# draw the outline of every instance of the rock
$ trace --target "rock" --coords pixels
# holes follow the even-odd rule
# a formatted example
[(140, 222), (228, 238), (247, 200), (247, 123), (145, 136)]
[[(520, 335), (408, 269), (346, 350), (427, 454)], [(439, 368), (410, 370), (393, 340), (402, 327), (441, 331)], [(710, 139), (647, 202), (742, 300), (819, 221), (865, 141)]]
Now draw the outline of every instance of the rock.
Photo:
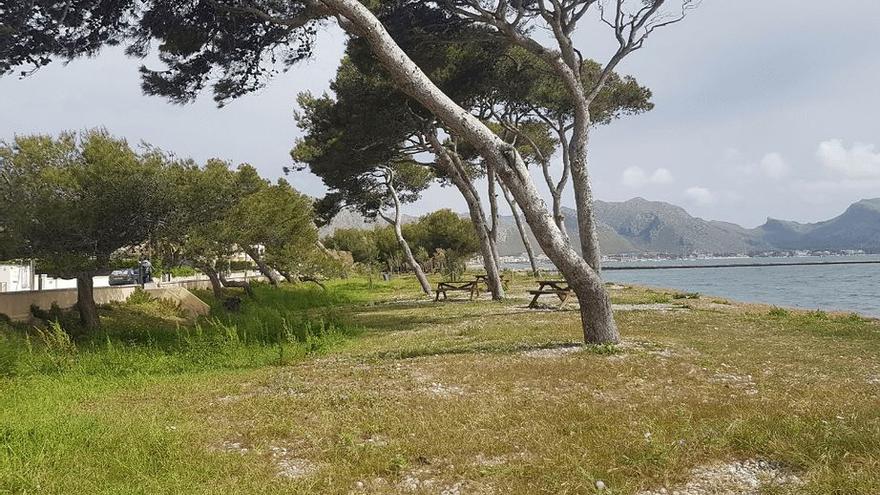
[(595, 483), (596, 488), (601, 491), (606, 489), (606, 484), (601, 480), (597, 480)]

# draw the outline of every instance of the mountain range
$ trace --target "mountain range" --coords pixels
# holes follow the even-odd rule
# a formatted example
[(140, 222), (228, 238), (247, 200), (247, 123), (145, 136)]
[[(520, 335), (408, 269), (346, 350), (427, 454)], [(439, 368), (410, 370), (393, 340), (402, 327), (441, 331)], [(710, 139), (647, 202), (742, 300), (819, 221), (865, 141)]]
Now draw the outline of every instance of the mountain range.
[[(754, 254), (776, 251), (832, 251), (861, 250), (871, 253), (880, 252), (880, 198), (862, 200), (849, 206), (841, 215), (826, 221), (815, 223), (800, 223), (769, 218), (764, 225), (751, 229), (727, 222), (706, 220), (692, 216), (684, 208), (668, 203), (635, 198), (622, 202), (597, 201), (594, 206), (602, 252), (609, 255), (640, 254), (663, 254), (680, 256), (696, 254), (715, 255)], [(524, 247), (512, 217), (500, 217), (499, 240), (500, 255), (518, 255), (524, 252)], [(337, 217), (322, 233), (327, 234), (339, 227), (371, 227), (357, 213), (347, 212)], [(578, 247), (576, 211), (564, 208), (565, 225), (574, 245)], [(533, 237), (532, 245), (538, 247)]]

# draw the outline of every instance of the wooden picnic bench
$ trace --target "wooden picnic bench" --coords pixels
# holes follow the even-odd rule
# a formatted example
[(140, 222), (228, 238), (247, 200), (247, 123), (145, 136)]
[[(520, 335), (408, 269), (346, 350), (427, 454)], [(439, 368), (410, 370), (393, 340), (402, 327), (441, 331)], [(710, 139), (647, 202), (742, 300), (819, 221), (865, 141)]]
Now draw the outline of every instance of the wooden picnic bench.
[(545, 295), (556, 295), (560, 301), (559, 308), (563, 308), (571, 296), (576, 296), (567, 283), (563, 280), (538, 280), (539, 288), (536, 290), (530, 290), (529, 292), (533, 297), (528, 307), (533, 309), (537, 307), (537, 303), (539, 298)]
[(439, 301), (442, 293), (444, 300), (448, 299), (447, 291), (457, 291), (468, 292), (471, 300), (473, 300), (478, 291), (478, 283), (475, 279), (474, 281), (458, 282), (448, 281), (439, 283), (436, 290), (435, 302)]
[[(487, 291), (489, 290), (488, 275), (484, 274), (479, 274), (475, 276), (475, 280), (478, 284), (477, 295), (479, 295), (479, 286), (484, 286)], [(510, 279), (506, 277), (500, 277), (501, 279), (502, 285), (505, 290), (508, 290), (510, 282)]]

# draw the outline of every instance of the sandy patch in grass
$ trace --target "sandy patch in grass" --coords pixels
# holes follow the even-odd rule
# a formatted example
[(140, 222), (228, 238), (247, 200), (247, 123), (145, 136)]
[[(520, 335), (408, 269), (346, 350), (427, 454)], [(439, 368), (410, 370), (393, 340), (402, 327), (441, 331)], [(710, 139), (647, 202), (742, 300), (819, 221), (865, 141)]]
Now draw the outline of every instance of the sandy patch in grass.
[(759, 495), (763, 488), (774, 486), (793, 485), (800, 485), (804, 482), (794, 474), (786, 473), (779, 465), (760, 460), (750, 459), (750, 460), (721, 463), (699, 467), (692, 470), (690, 479), (682, 486), (672, 489), (664, 487), (655, 490), (643, 491), (638, 495)]
[(312, 475), (318, 471), (318, 466), (307, 459), (297, 458), (276, 458), (275, 462), (277, 469), (277, 475), (284, 478), (293, 479), (303, 478)]
[(465, 390), (461, 387), (452, 385), (448, 385), (438, 382), (432, 382), (427, 388), (427, 392), (436, 397), (447, 398), (457, 396), (461, 396), (465, 394)]
[(557, 358), (583, 351), (586, 348), (582, 345), (571, 345), (567, 346), (563, 346), (531, 350), (523, 352), (522, 355), (531, 358)]
[(758, 395), (758, 389), (756, 384), (753, 379), (752, 375), (740, 375), (733, 373), (723, 373), (719, 372), (710, 378), (710, 382), (720, 384), (729, 388), (738, 389), (744, 391), (746, 395)]
[(650, 303), (646, 304), (612, 304), (612, 309), (615, 311), (658, 311), (662, 312), (675, 311), (688, 311), (689, 309), (684, 307), (675, 305), (670, 303)]
[[(307, 459), (294, 456), (290, 447), (273, 445), (269, 447), (268, 451), (271, 457), (272, 462), (276, 470), (276, 475), (283, 478), (296, 479), (309, 476), (315, 473), (320, 469), (319, 465)], [(228, 440), (224, 440), (220, 445), (209, 449), (216, 452), (231, 453), (235, 453), (243, 455), (250, 453), (252, 451), (257, 454), (266, 452), (259, 449), (254, 449), (241, 442)]]
[(250, 449), (242, 443), (234, 441), (224, 440), (220, 445), (211, 449), (212, 450), (221, 452), (232, 453), (244, 454), (250, 451)]
[[(468, 480), (453, 482), (438, 480), (439, 473), (434, 470), (427, 468), (419, 468), (408, 472), (403, 475), (401, 480), (396, 485), (397, 493), (420, 493), (444, 495), (486, 495), (493, 494), (494, 490), (490, 486), (480, 483)], [(450, 465), (449, 469), (455, 468)]]

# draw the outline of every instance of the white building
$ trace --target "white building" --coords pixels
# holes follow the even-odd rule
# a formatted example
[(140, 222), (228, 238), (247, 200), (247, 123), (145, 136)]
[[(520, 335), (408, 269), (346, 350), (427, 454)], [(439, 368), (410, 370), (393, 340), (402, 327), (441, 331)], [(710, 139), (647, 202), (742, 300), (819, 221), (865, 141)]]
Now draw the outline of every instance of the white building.
[(0, 292), (13, 292), (33, 290), (34, 276), (34, 269), (33, 265), (9, 264), (0, 264)]

